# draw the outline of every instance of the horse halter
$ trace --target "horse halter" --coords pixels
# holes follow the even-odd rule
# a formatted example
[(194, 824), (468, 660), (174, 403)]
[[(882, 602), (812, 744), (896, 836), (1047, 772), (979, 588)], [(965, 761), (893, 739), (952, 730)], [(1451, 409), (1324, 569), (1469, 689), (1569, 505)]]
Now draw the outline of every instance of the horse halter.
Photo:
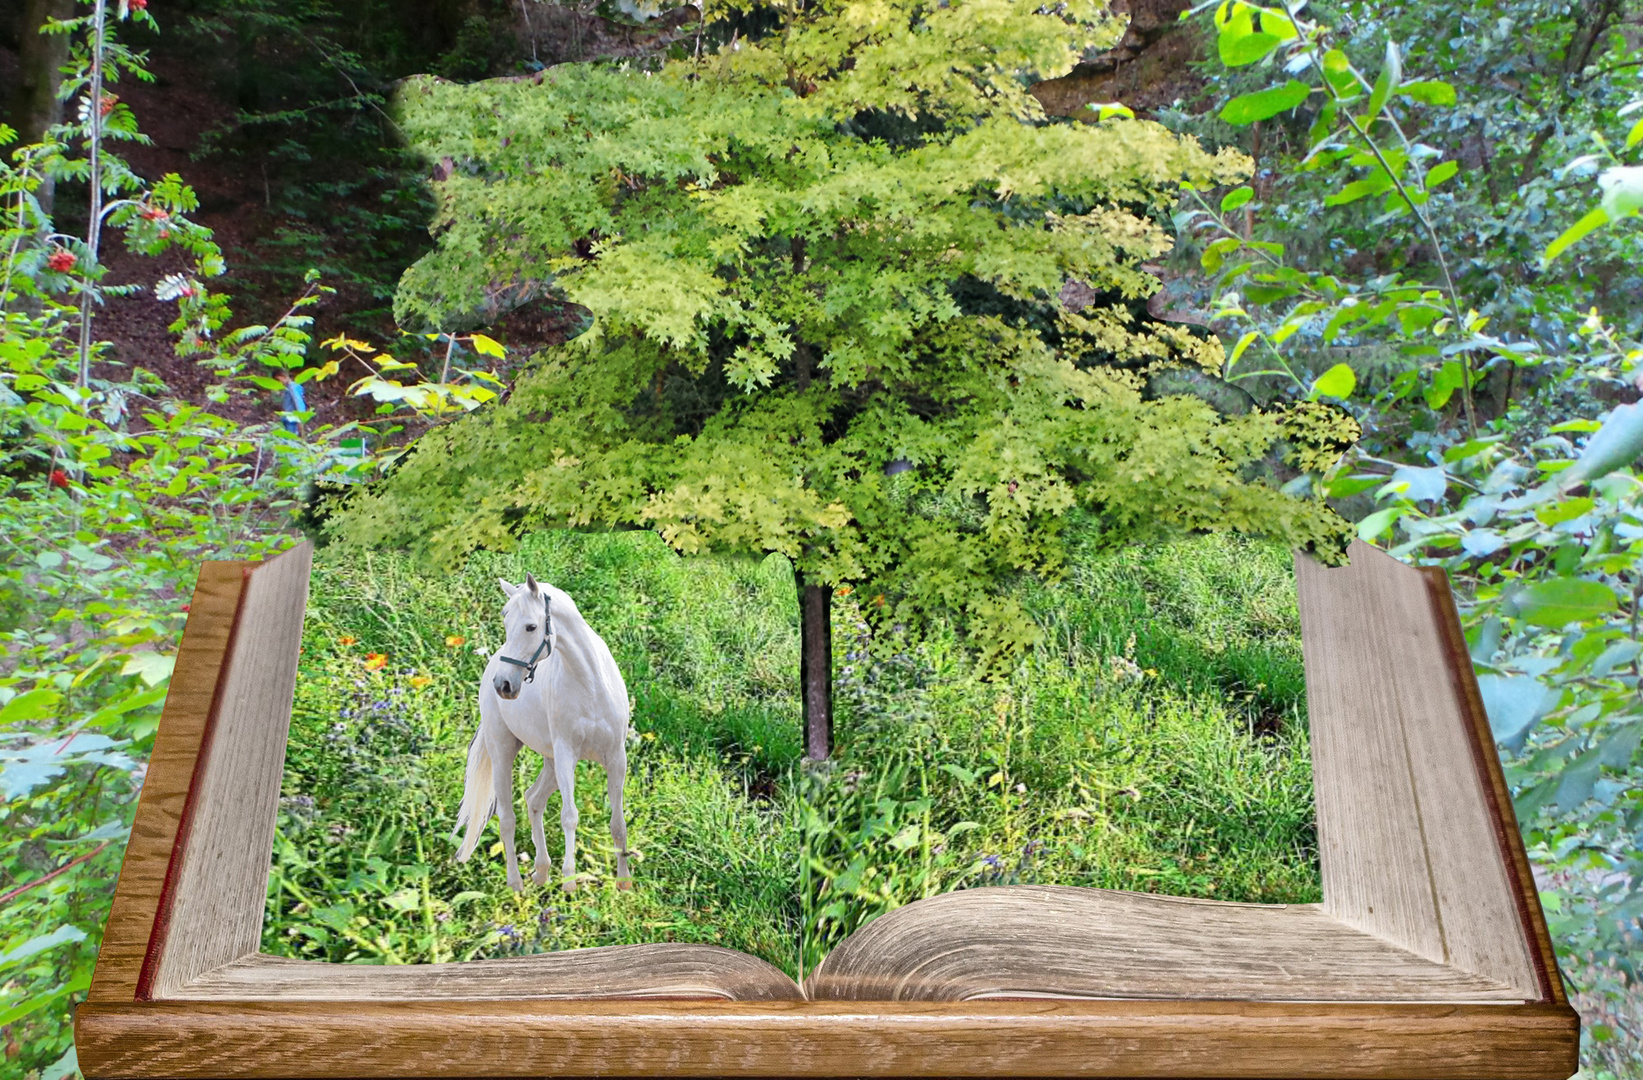
[(529, 660), (523, 661), (498, 654), (499, 660), (527, 669), (523, 682), (533, 682), (535, 669), (540, 661), (551, 655), (552, 650), (551, 639), (551, 599), (543, 592), (542, 597), (544, 601), (543, 639)]

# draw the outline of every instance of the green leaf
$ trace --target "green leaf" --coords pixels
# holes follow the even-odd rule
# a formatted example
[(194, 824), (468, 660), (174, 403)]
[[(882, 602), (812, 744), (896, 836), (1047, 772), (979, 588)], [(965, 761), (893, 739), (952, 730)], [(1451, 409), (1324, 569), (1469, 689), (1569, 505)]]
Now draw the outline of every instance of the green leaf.
[(1643, 140), (1643, 120), (1638, 120), (1630, 130), (1627, 137), (1624, 148), (1629, 150)]
[(1343, 498), (1369, 490), (1385, 482), (1385, 477), (1378, 475), (1352, 475), (1336, 477), (1330, 484), (1327, 490), (1328, 498)]
[(1357, 533), (1360, 539), (1371, 543), (1390, 528), (1396, 519), (1404, 513), (1404, 507), (1392, 506), (1368, 515), (1357, 525)]
[(1560, 693), (1533, 676), (1511, 676), (1479, 675), (1476, 680), (1495, 741), (1513, 752), (1519, 750), (1536, 723), (1556, 706)]
[(1550, 526), (1577, 519), (1591, 510), (1596, 504), (1593, 498), (1571, 498), (1543, 505), (1536, 510), (1535, 516), (1542, 524)]
[(1542, 267), (1546, 266), (1571, 245), (1611, 220), (1607, 212), (1600, 206), (1590, 211), (1578, 221), (1554, 240), (1547, 248), (1542, 257)]
[(1356, 386), (1356, 376), (1349, 364), (1339, 363), (1319, 376), (1308, 395), (1308, 399), (1315, 399), (1321, 396), (1342, 399), (1349, 398)]
[(49, 688), (38, 688), (13, 697), (0, 711), (0, 725), (4, 725), (37, 720), (51, 716), (61, 698), (61, 694), (57, 690)]
[(1134, 118), (1134, 111), (1121, 103), (1102, 103), (1090, 102), (1086, 107), (1096, 111), (1098, 121), (1114, 117)]
[(1456, 93), (1453, 86), (1440, 80), (1423, 80), (1405, 84), (1398, 88), (1397, 93), (1424, 104), (1439, 106), (1452, 106), (1456, 104)]
[(1333, 133), (1338, 111), (1335, 101), (1331, 100), (1326, 102), (1319, 112), (1308, 132), (1308, 139), (1309, 147), (1315, 148)]
[(1465, 384), (1465, 373), (1463, 365), (1457, 360), (1449, 360), (1444, 363), (1434, 378), (1432, 385), (1425, 390), (1424, 397), (1430, 407), (1436, 410), (1444, 407), (1457, 389)]
[(5, 1027), (50, 1005), (54, 1004), (65, 996), (76, 993), (89, 987), (93, 971), (87, 970), (76, 976), (67, 983), (57, 987), (50, 992), (25, 999), (22, 1003), (7, 1011), (0, 1013), (0, 1027)]
[(469, 342), (476, 352), (482, 355), (500, 359), (506, 359), (506, 349), (498, 342), (483, 334), (474, 333), (470, 335)]
[(1620, 770), (1628, 769), (1641, 741), (1643, 741), (1643, 722), (1634, 722), (1614, 728), (1606, 734), (1600, 745), (1599, 757), (1601, 764)]
[(169, 678), (173, 672), (176, 660), (175, 654), (165, 654), (150, 651), (132, 654), (121, 668), (120, 675), (138, 674), (145, 684), (152, 687)]
[(1611, 221), (1617, 221), (1643, 209), (1643, 166), (1609, 168), (1597, 178), (1602, 193), (1601, 206)]
[(1244, 295), (1246, 300), (1253, 304), (1271, 304), (1294, 295), (1300, 290), (1296, 287), (1290, 286), (1255, 285), (1251, 284), (1244, 287)]
[(1325, 77), (1333, 88), (1344, 98), (1352, 94), (1358, 89), (1358, 83), (1349, 59), (1341, 49), (1330, 49), (1324, 54), (1322, 65)]
[(1628, 465), (1643, 452), (1643, 401), (1616, 407), (1598, 430), (1587, 442), (1576, 462), (1559, 477), (1560, 485), (1569, 486), (1599, 478)]
[(1552, 629), (1560, 629), (1573, 622), (1582, 622), (1602, 616), (1616, 609), (1617, 603), (1613, 589), (1600, 582), (1565, 577), (1538, 582), (1519, 594), (1517, 605), (1519, 617), (1532, 624)]
[(1221, 237), (1207, 246), (1201, 256), (1201, 266), (1206, 274), (1214, 274), (1221, 268), (1227, 255), (1236, 250), (1242, 245), (1242, 240), (1235, 237)]
[(1258, 331), (1250, 330), (1240, 336), (1227, 360), (1228, 367), (1235, 364), (1252, 343), (1259, 337)]
[(1573, 762), (1565, 765), (1562, 779), (1558, 786), (1555, 801), (1558, 807), (1565, 810), (1571, 810), (1583, 804), (1591, 795), (1594, 784), (1600, 773), (1602, 763), (1599, 752), (1594, 748), (1581, 753)]
[(1240, 0), (1228, 0), (1218, 9), (1215, 20), (1218, 28), (1218, 51), (1221, 61), (1229, 67), (1243, 66), (1261, 60), (1279, 44), (1296, 36), (1296, 31), (1289, 19), (1279, 12), (1245, 3)]
[(1382, 193), (1393, 187), (1393, 182), (1384, 172), (1378, 170), (1378, 175), (1349, 183), (1338, 192), (1324, 198), (1325, 205), (1332, 206), (1348, 204), (1362, 198)]
[(48, 934), (37, 936), (26, 941), (0, 956), (0, 969), (19, 963), (38, 954), (61, 945), (85, 940), (87, 935), (84, 931), (73, 925), (63, 925)]
[(1235, 126), (1241, 126), (1269, 118), (1297, 106), (1306, 100), (1312, 89), (1297, 80), (1291, 79), (1281, 86), (1233, 98), (1224, 106), (1219, 114), (1221, 120)]
[(1395, 42), (1388, 41), (1382, 70), (1373, 87), (1366, 112), (1371, 121), (1377, 118), (1392, 94), (1398, 89), (1401, 82), (1401, 60)]
[(1236, 188), (1223, 197), (1220, 204), (1220, 212), (1226, 215), (1250, 202), (1254, 195), (1253, 188), (1247, 185)]
[(1429, 189), (1436, 187), (1452, 177), (1458, 172), (1459, 165), (1458, 161), (1450, 160), (1438, 164), (1428, 171), (1425, 178), (1425, 186)]

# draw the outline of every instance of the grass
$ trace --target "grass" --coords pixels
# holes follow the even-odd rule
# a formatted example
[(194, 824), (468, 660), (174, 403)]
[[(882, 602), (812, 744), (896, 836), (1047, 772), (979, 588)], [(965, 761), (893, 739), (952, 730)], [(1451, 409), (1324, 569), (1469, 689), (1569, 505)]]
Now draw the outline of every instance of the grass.
[[(682, 561), (650, 534), (583, 535), (547, 532), (514, 555), (481, 555), (451, 578), (421, 578), (399, 558), (322, 549), (315, 562), (265, 921), (264, 950), (284, 955), (339, 961), (402, 963), (458, 960), (641, 941), (701, 942), (737, 948), (794, 971), (798, 915), (792, 778), (800, 754), (797, 707), (785, 674), (798, 666), (791, 571), (783, 562)], [(632, 893), (617, 893), (602, 769), (591, 762), (577, 766), (579, 892), (533, 889), (517, 896), (507, 889), (494, 823), (473, 860), (457, 865), (450, 833), (460, 801), (466, 750), (478, 722), (476, 696), (484, 665), (501, 640), (499, 575), (518, 583), (527, 569), (567, 591), (613, 650), (636, 703), (625, 794), (635, 875)], [(516, 800), (542, 765), (534, 752), (522, 751), (516, 767)], [(555, 799), (546, 816), (553, 859), (562, 854)], [(520, 851), (529, 852), (528, 825), (520, 809)]]
[[(1014, 882), (1072, 884), (1263, 902), (1314, 902), (1319, 896), (1296, 610), (1287, 554), (1266, 546), (1214, 537), (1112, 553), (1076, 550), (1066, 583), (1021, 586), (1047, 638), (1007, 682), (976, 681), (958, 641), (941, 629), (920, 642), (869, 635), (850, 596), (835, 601), (836, 757), (824, 768), (800, 768), (797, 613), (790, 567), (783, 561), (682, 560), (650, 533), (540, 533), (513, 555), (482, 554), (450, 578), (419, 577), (400, 557), (321, 550), (316, 558), (265, 924), (266, 952), (342, 962), (431, 962), (647, 941), (705, 942), (744, 950), (798, 976), (847, 933), (900, 904), (955, 888)], [(617, 893), (602, 770), (588, 762), (577, 769), (579, 892), (507, 890), (493, 824), (469, 864), (454, 863), (453, 826), (481, 671), (500, 639), (498, 575), (519, 581), (527, 570), (567, 591), (612, 648), (635, 702), (627, 799), (635, 890)], [(541, 760), (521, 752), (515, 796), (533, 779)], [(549, 802), (549, 858), (560, 856), (555, 803)], [(531, 848), (520, 809), (520, 851)]]
[(987, 685), (971, 678), (953, 637), (938, 633), (919, 643), (875, 640), (848, 611), (834, 626), (856, 627), (837, 674), (836, 753), (828, 768), (812, 771), (805, 806), (806, 970), (854, 929), (905, 903), (961, 887), (1022, 883), (1073, 885), (1269, 903), (1312, 903), (1321, 899), (1293, 578), (1287, 555), (1269, 546), (1210, 537), (1107, 554), (1079, 551), (1065, 584), (1027, 589), (1046, 640), (1008, 682)]

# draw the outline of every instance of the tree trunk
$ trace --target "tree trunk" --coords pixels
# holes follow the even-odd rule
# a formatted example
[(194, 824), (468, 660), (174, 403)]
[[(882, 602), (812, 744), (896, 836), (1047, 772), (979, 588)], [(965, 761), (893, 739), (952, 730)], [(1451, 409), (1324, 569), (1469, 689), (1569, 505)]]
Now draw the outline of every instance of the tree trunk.
[[(63, 108), (56, 96), (63, 80), (60, 68), (68, 62), (69, 36), (61, 34), (43, 34), (39, 32), (49, 17), (61, 20), (74, 17), (74, 0), (22, 0), (18, 31), (18, 80), (7, 103), (11, 125), (17, 129), (19, 138), (8, 150), (38, 142), (47, 129), (62, 120)], [(36, 193), (44, 212), (49, 216), (52, 212), (53, 190), (49, 179)]]
[(805, 737), (806, 757), (813, 760), (825, 760), (831, 752), (831, 645), (830, 608), (831, 590), (827, 585), (806, 584), (802, 574), (796, 572), (801, 618), (801, 640), (800, 675), (802, 712)]

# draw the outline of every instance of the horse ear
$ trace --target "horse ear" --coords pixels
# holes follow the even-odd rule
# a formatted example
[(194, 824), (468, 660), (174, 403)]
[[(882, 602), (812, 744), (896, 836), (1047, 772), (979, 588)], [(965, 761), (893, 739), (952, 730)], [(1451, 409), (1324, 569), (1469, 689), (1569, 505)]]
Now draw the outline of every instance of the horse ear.
[(498, 583), (505, 596), (511, 599), (517, 590), (517, 586), (511, 584), (499, 576)]
[(533, 575), (528, 572), (527, 574), (526, 583), (532, 595), (536, 594), (540, 591), (538, 585)]

